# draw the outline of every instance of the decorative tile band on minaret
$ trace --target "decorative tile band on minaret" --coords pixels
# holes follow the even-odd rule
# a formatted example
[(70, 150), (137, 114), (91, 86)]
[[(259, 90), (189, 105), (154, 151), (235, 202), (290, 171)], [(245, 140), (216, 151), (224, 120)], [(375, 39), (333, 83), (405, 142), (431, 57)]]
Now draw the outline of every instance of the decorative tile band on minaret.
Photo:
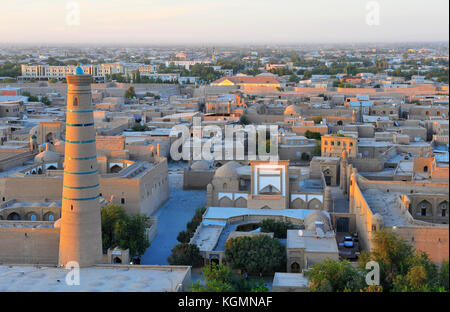
[(99, 199), (99, 184), (94, 122), (93, 115), (93, 108), (91, 102), (91, 88), (92, 76), (84, 74), (81, 68), (77, 67), (74, 74), (66, 77), (68, 85), (66, 125), (64, 175), (63, 184), (59, 254), (59, 265), (65, 265), (71, 261), (77, 261), (81, 267), (91, 266), (102, 262), (101, 221)]

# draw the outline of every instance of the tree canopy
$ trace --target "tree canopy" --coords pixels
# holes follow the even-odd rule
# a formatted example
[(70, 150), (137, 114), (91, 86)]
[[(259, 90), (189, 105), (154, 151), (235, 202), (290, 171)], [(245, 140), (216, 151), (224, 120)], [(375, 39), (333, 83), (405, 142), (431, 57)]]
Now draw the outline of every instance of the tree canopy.
[(129, 249), (130, 255), (132, 257), (142, 255), (150, 245), (146, 230), (149, 217), (141, 214), (127, 215), (123, 207), (115, 204), (108, 204), (110, 205), (103, 206), (101, 210), (102, 232), (102, 237), (103, 249), (113, 248), (118, 247), (122, 249)]
[(280, 243), (278, 239), (270, 237), (266, 235), (258, 235), (254, 237), (244, 236), (229, 239), (226, 243), (225, 253), (228, 263), (235, 269), (240, 269), (250, 273), (272, 273), (285, 268), (286, 260), (286, 253), (285, 246)]
[(133, 86), (131, 86), (126, 90), (125, 95), (125, 97), (129, 99), (132, 98), (134, 98), (136, 95), (135, 90)]
[(209, 266), (205, 266), (202, 271), (205, 281), (205, 285), (201, 285), (200, 281), (193, 283), (191, 289), (192, 292), (265, 292), (269, 290), (262, 279), (256, 280), (252, 280), (241, 276), (237, 276), (226, 266), (222, 264), (211, 263)]
[(193, 267), (199, 267), (203, 265), (203, 259), (200, 253), (198, 246), (194, 244), (185, 243), (181, 243), (176, 245), (172, 248), (171, 255), (167, 259), (168, 263), (172, 265), (189, 265)]

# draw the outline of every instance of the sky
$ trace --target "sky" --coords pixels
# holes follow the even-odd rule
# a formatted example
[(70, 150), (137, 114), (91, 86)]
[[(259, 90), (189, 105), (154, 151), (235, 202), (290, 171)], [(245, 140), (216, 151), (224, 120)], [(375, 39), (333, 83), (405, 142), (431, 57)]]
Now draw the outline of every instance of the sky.
[(0, 15), (0, 44), (16, 43), (45, 44), (125, 44), (129, 43), (156, 44), (288, 44), (303, 43), (414, 42), (449, 41), (449, 0), (380, 0), (376, 1), (360, 0), (68, 0), (1, 0)]

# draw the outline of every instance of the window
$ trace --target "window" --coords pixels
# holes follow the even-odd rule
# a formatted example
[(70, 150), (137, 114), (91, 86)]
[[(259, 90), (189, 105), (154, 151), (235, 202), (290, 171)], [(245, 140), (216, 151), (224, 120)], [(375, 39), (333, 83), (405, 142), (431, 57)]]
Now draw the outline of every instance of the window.
[(125, 204), (125, 198), (121, 198), (121, 204)]
[(447, 215), (447, 205), (446, 203), (442, 203), (440, 206), (441, 210), (441, 215), (442, 217), (446, 217)]
[(351, 142), (350, 141), (349, 146), (353, 146), (353, 143)]
[(78, 97), (74, 97), (73, 102), (73, 106), (78, 106)]
[(424, 166), (423, 170), (424, 172), (428, 172), (428, 166)]
[(324, 141), (324, 145), (328, 145), (328, 141)]
[(372, 232), (375, 232), (376, 230), (376, 225), (372, 225)]

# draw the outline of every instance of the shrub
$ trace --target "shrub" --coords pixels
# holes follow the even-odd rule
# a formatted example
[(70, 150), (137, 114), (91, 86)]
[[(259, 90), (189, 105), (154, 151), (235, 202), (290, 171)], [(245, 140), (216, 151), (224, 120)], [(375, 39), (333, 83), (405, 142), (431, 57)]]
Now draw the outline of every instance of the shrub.
[(278, 239), (263, 235), (257, 235), (259, 236), (251, 237), (247, 236), (230, 239), (226, 243), (225, 255), (228, 262), (234, 269), (240, 269), (250, 273), (271, 273), (284, 268), (286, 260), (286, 255), (285, 246), (278, 241)]
[(183, 243), (174, 246), (172, 250), (172, 254), (166, 259), (170, 265), (189, 265), (193, 267), (200, 267), (203, 263), (203, 259), (201, 255), (200, 256), (200, 251), (197, 245), (193, 244)]

